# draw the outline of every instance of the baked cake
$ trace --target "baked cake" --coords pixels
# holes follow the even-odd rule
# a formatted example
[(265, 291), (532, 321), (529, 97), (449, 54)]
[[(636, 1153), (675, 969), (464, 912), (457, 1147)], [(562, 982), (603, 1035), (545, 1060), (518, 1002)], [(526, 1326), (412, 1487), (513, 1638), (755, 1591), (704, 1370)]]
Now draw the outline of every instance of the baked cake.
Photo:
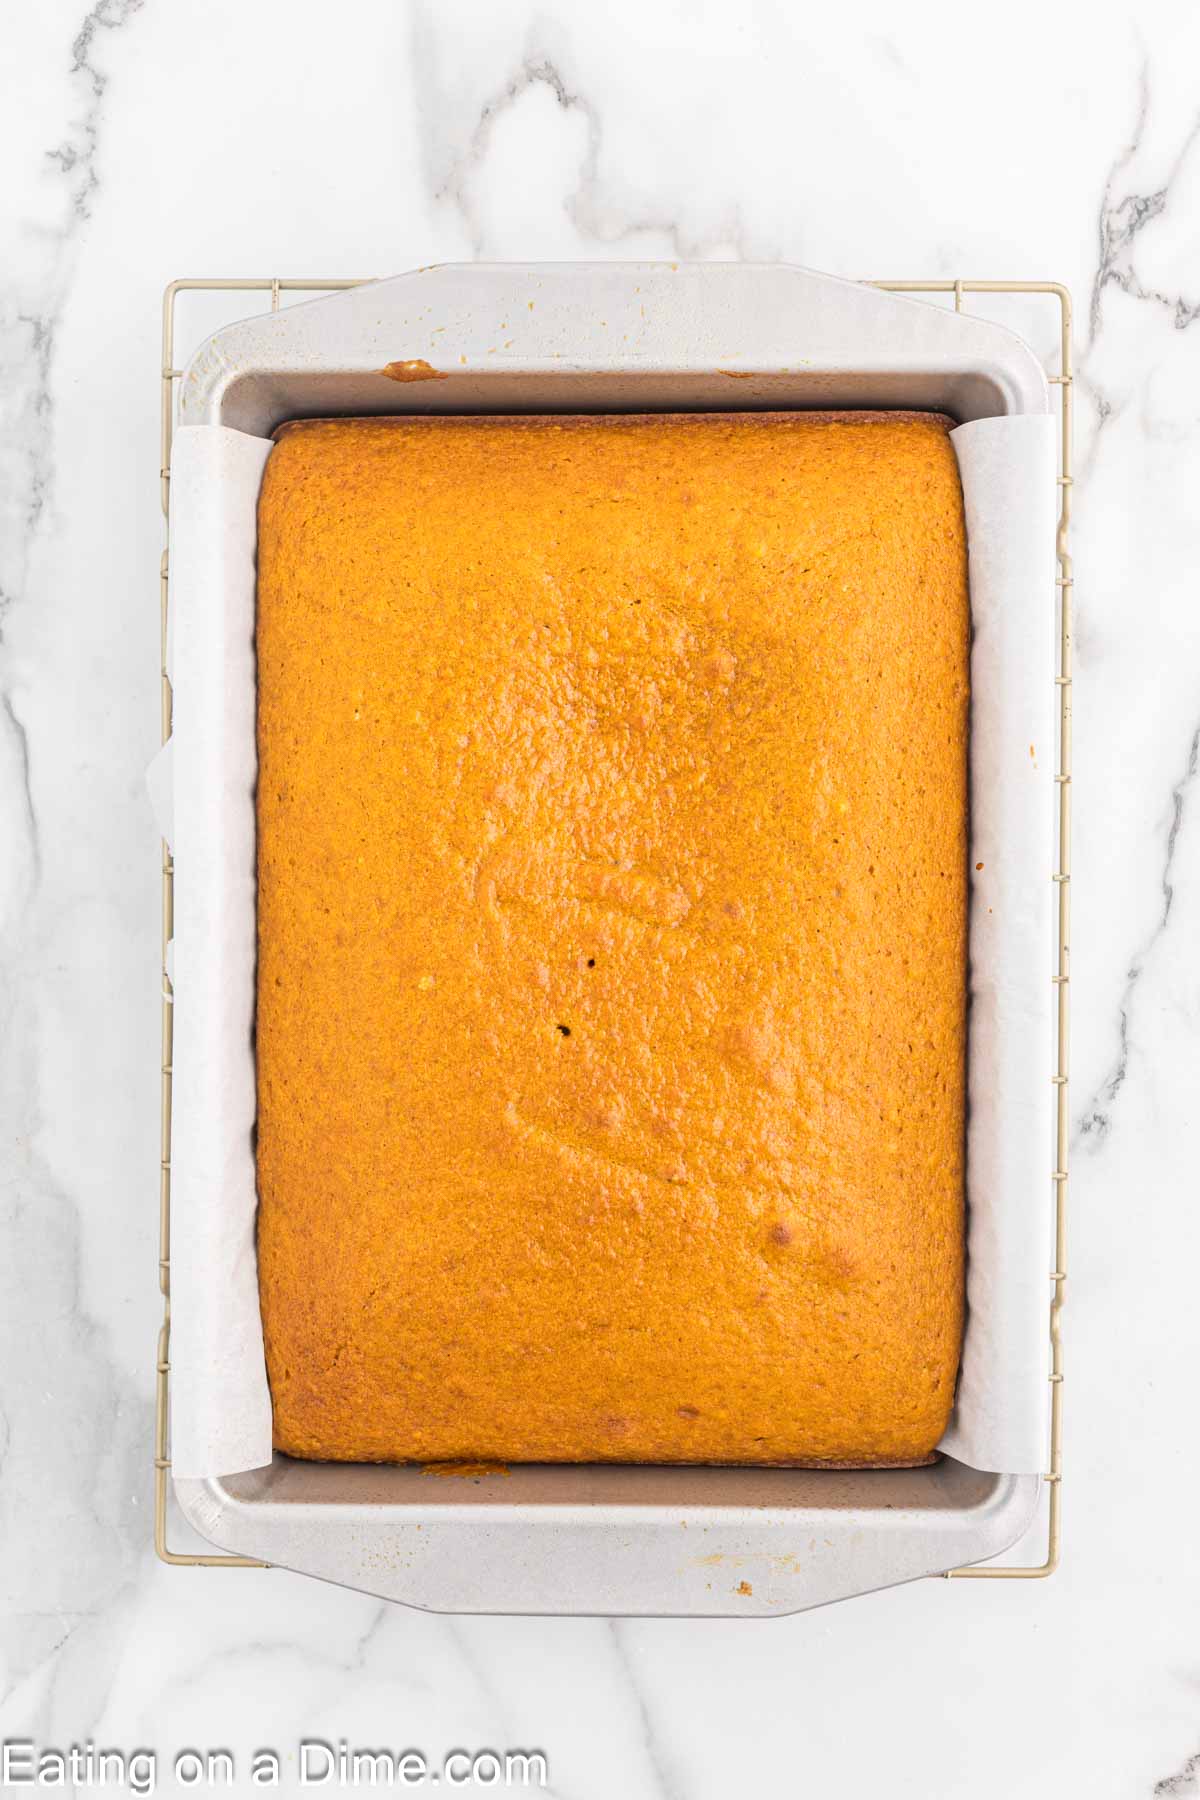
[(258, 1182), (261, 1301), (278, 1449), (309, 1459), (903, 1465), (929, 1459), (950, 1413), (962, 1331), (968, 644), (966, 547), (959, 476), (944, 417), (908, 413), (394, 418), (298, 422), (277, 434), (259, 500)]

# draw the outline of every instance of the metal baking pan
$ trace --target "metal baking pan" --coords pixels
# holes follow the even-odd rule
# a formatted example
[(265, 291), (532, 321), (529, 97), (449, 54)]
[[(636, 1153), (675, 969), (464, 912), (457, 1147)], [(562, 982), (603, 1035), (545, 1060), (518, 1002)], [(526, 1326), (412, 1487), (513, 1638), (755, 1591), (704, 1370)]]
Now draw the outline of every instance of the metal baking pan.
[[(219, 332), (199, 350), (180, 383), (180, 423), (222, 425), (265, 437), (288, 418), (354, 414), (866, 408), (925, 408), (968, 419), (1049, 409), (1045, 375), (1028, 347), (989, 322), (963, 318), (950, 353), (929, 357), (924, 306), (779, 265), (597, 265), (437, 267), (246, 321)], [(919, 1470), (851, 1472), (670, 1467), (523, 1467), (481, 1479), (435, 1479), (413, 1468), (300, 1463), (277, 1454), (267, 1469), (173, 1485), (185, 1516), (204, 1537), (222, 1548), (434, 1611), (503, 1613), (762, 1616), (782, 1614), (999, 1555), (1027, 1530), (1038, 1504), (1041, 1476), (981, 1473), (947, 1457)], [(875, 348), (845, 360), (845, 309), (857, 309), (860, 341)], [(426, 366), (393, 380), (380, 372), (391, 361), (419, 358)], [(828, 291), (836, 287), (842, 327), (823, 329)], [(336, 355), (329, 353), (328, 307), (338, 307)]]

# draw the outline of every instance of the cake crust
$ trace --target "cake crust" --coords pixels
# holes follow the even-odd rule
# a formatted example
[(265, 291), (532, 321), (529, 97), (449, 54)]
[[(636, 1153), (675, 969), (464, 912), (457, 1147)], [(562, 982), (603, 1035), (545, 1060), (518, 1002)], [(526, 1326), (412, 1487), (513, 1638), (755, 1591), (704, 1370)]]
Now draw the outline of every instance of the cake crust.
[(965, 531), (949, 421), (933, 415), (842, 413), (303, 421), (280, 432), (258, 503), (258, 1270), (277, 1448), (299, 1457), (370, 1461), (620, 1461), (879, 1466), (926, 1461), (952, 1407), (963, 1316), (968, 616)]

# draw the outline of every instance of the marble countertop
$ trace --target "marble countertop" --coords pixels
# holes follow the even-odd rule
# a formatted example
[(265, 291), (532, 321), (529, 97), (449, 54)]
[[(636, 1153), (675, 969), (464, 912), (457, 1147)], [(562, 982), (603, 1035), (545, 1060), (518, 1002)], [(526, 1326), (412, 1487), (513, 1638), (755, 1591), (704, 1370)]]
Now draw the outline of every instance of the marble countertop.
[[(1200, 17), (1184, 3), (1008, 7), (988, 26), (960, 6), (860, 4), (809, 16), (781, 1), (347, 1), (47, 0), (5, 15), (0, 363), (0, 988), (3, 998), (0, 1301), (0, 1738), (157, 1748), (163, 1792), (179, 1749), (229, 1748), (247, 1793), (251, 1752), (317, 1738), (401, 1749), (541, 1748), (562, 1800), (695, 1800), (779, 1794), (926, 1800), (1200, 1795), (1196, 1377), (1200, 1135), (1200, 615), (1195, 592), (1200, 450)], [(167, 1569), (151, 1551), (159, 1024), (157, 843), (142, 779), (158, 738), (158, 385), (160, 291), (176, 275), (372, 274), (467, 258), (779, 258), (847, 275), (1065, 280), (1077, 299), (1073, 1156), (1063, 1567), (1051, 1583), (919, 1583), (794, 1618), (762, 1623), (438, 1618), (285, 1574)], [(195, 301), (180, 329), (195, 336), (232, 315)], [(1048, 355), (1053, 321), (1028, 323)]]

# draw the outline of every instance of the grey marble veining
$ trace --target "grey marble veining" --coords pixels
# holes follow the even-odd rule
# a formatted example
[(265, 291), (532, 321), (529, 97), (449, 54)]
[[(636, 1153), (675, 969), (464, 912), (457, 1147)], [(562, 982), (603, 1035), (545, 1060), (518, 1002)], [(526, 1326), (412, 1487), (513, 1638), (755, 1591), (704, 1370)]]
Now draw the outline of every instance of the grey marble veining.
[[(1186, 4), (1009, 8), (976, 33), (950, 5), (826, 9), (661, 0), (442, 0), (260, 0), (43, 0), (0, 21), (5, 202), (0, 218), (0, 1571), (0, 1737), (181, 1746), (293, 1749), (302, 1736), (424, 1748), (541, 1746), (562, 1800), (696, 1800), (789, 1793), (945, 1800), (1200, 1794), (1195, 1268), (1200, 1265), (1200, 998), (1199, 631), (1195, 566), (1200, 463), (1199, 16)], [(1066, 1563), (1051, 1584), (920, 1584), (769, 1624), (437, 1619), (284, 1574), (164, 1569), (150, 1553), (150, 1442), (156, 1302), (158, 851), (141, 776), (157, 741), (158, 299), (179, 274), (378, 273), (470, 255), (498, 258), (776, 256), (845, 274), (1065, 279), (1077, 299), (1077, 405), (1072, 1282), (1067, 1305)], [(181, 352), (218, 319), (181, 306)]]

